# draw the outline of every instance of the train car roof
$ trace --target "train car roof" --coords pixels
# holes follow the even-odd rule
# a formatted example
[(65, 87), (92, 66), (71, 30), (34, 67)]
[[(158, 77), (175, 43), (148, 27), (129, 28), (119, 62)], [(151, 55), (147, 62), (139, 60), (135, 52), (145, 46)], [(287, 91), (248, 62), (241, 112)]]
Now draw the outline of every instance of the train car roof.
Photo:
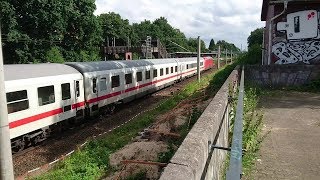
[(41, 77), (72, 74), (79, 73), (77, 70), (69, 66), (62, 64), (49, 63), (45, 63), (43, 64), (16, 64), (4, 65), (4, 77), (5, 81), (34, 78)]
[(172, 63), (176, 63), (177, 62), (173, 59), (157, 59), (153, 60), (132, 60), (128, 61), (124, 60), (116, 61), (105, 61), (85, 62), (67, 62), (66, 64), (73, 67), (82, 73), (100, 71), (111, 70), (115, 69), (130, 68), (135, 67), (150, 66), (160, 64)]
[[(186, 62), (198, 60), (197, 59), (196, 57), (192, 57), (190, 58), (177, 58), (176, 60), (179, 62)], [(202, 58), (200, 58), (200, 61), (204, 59)]]

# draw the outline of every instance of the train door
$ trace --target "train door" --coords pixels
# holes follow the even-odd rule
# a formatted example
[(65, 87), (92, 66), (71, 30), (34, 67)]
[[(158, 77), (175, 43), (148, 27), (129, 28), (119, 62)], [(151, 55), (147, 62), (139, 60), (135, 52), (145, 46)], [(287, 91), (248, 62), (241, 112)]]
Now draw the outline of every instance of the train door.
[(83, 108), (82, 110), (82, 105), (84, 105), (84, 102), (82, 102), (81, 97), (81, 89), (84, 89), (80, 87), (80, 82), (82, 82), (82, 81), (80, 78), (79, 80), (75, 80), (74, 83), (74, 106), (73, 108), (76, 112), (76, 116), (77, 118), (81, 118), (84, 117)]
[(182, 62), (179, 66), (179, 79), (182, 80), (183, 78), (183, 72), (184, 68), (183, 70), (184, 65)]
[(99, 107), (101, 107), (107, 105), (108, 99), (104, 99), (103, 97), (108, 97), (105, 95), (107, 95), (109, 91), (110, 91), (108, 87), (108, 83), (109, 75), (105, 75), (107, 74), (103, 75), (100, 75), (99, 78), (97, 92), (99, 97), (101, 97), (101, 101), (99, 101)]
[(91, 83), (90, 81), (91, 86), (90, 87), (92, 88), (88, 90), (91, 91), (90, 105), (91, 109), (91, 114), (97, 113), (99, 109), (99, 100), (98, 96), (99, 98), (98, 89), (98, 79), (97, 77), (93, 77), (92, 79), (91, 77)]
[[(73, 109), (72, 106), (74, 102), (74, 98), (72, 96), (72, 85), (69, 81), (68, 83), (65, 83), (61, 84), (61, 100), (63, 107), (63, 112), (64, 113), (60, 114), (60, 120), (68, 119), (75, 116), (76, 114), (76, 110)], [(58, 95), (57, 97), (59, 97)]]
[[(113, 102), (109, 102), (112, 103), (116, 102), (121, 99), (121, 91), (123, 90), (124, 86), (124, 80), (123, 82), (124, 77), (122, 77), (123, 72), (117, 71), (119, 72), (115, 72), (109, 75), (112, 77), (110, 77), (111, 87), (111, 96), (110, 94), (111, 100)], [(122, 79), (122, 82), (119, 80)]]

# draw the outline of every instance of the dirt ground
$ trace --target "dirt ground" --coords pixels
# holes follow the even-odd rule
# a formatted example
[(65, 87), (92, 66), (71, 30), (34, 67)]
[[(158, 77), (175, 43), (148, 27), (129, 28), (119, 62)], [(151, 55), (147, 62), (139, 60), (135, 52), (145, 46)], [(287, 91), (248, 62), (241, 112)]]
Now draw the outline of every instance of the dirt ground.
[[(176, 131), (180, 126), (184, 125), (189, 122), (190, 114), (193, 108), (203, 111), (207, 107), (211, 100), (203, 101), (200, 99), (193, 101), (187, 100), (183, 101), (178, 105), (170, 111), (157, 117), (156, 121), (153, 125), (146, 129), (137, 136), (132, 142), (110, 156), (110, 163), (115, 169), (119, 169), (115, 173), (105, 178), (105, 179), (109, 180), (114, 179), (125, 179), (131, 176), (131, 177), (141, 172), (145, 172), (145, 179), (159, 179), (161, 174), (162, 166), (157, 165), (134, 163), (125, 164), (121, 161), (127, 160), (131, 160), (153, 162), (157, 162), (158, 157), (159, 153), (163, 153), (168, 151), (168, 140), (176, 137), (180, 138), (180, 134)], [(176, 151), (178, 147), (174, 147)]]
[(278, 91), (262, 98), (261, 104), (264, 114), (264, 120), (263, 134), (269, 133), (268, 134), (262, 143), (254, 172), (249, 179), (257, 179), (268, 180), (273, 179), (316, 180), (320, 179), (320, 98), (320, 94), (296, 92), (290, 92)]

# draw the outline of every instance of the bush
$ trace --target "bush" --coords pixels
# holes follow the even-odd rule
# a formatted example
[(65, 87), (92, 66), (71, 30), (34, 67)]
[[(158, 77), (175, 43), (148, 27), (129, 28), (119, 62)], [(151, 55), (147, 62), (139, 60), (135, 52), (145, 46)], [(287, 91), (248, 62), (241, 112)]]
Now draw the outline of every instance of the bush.
[(260, 64), (261, 62), (262, 55), (262, 51), (260, 45), (256, 44), (253, 44), (248, 50), (248, 52), (243, 53), (238, 56), (238, 63), (242, 65), (255, 64)]

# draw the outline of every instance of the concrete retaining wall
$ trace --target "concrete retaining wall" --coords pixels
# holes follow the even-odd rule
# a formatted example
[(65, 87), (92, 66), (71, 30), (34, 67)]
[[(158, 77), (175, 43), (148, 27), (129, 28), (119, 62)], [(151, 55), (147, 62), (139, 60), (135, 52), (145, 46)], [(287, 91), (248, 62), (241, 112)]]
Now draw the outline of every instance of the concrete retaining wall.
[(202, 178), (205, 179), (220, 179), (220, 175), (226, 156), (227, 152), (223, 150), (215, 149), (211, 152), (208, 146), (213, 145), (228, 147), (229, 115), (229, 107), (228, 102), (229, 86), (237, 85), (238, 75), (238, 71), (234, 70), (206, 109), (191, 130), (179, 148), (162, 174), (159, 180), (185, 180), (192, 179), (197, 180)]
[(267, 66), (255, 65), (248, 65), (245, 69), (245, 73), (246, 81), (250, 81), (252, 83), (257, 84), (263, 87), (279, 87), (294, 86), (298, 86), (306, 84), (313, 80), (320, 79), (320, 65), (271, 65)]

